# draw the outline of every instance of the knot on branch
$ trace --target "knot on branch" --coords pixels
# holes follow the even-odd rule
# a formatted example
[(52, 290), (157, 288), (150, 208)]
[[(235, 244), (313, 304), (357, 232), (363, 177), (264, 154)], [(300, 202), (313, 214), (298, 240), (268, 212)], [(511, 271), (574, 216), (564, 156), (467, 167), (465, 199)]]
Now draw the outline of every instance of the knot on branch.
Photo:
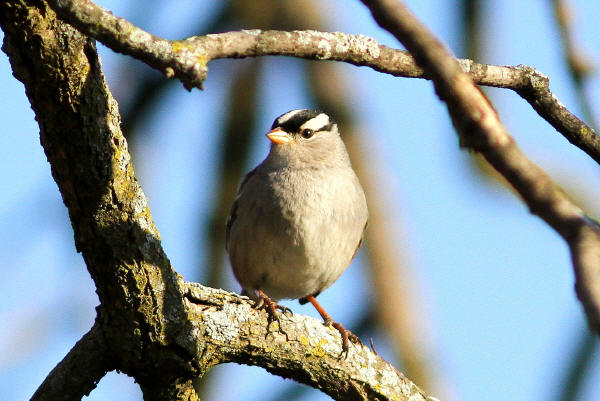
[(515, 67), (515, 68), (523, 72), (526, 78), (527, 86), (528, 89), (538, 93), (541, 91), (545, 92), (549, 92), (550, 80), (548, 76), (542, 73), (536, 69), (532, 67), (520, 64)]

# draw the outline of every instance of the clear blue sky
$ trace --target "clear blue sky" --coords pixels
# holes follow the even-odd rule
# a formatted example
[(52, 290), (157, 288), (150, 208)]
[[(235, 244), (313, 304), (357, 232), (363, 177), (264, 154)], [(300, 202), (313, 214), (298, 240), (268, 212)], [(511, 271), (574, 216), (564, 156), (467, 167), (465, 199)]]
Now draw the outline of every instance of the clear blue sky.
[[(444, 400), (553, 400), (574, 345), (586, 323), (573, 289), (574, 281), (567, 248), (561, 239), (507, 190), (483, 183), (470, 169), (465, 153), (459, 149), (444, 106), (435, 96), (430, 82), (389, 77), (365, 68), (341, 66), (345, 79), (352, 84), (352, 106), (368, 132), (364, 147), (389, 195), (390, 218), (397, 219), (419, 282), (433, 341), (434, 361), (445, 382)], [(0, 262), (4, 274), (0, 289), (0, 383), (0, 393), (7, 399), (28, 399), (47, 374), (91, 325), (98, 300), (81, 256), (75, 253), (70, 224), (39, 142), (38, 129), (21, 84), (12, 77), (6, 55), (0, 53), (0, 175)], [(205, 91), (189, 93), (179, 86), (170, 90), (152, 118), (143, 124), (144, 141), (134, 144), (136, 175), (142, 184), (168, 254), (177, 271), (190, 278), (204, 253), (197, 247), (199, 227), (211, 207), (215, 155), (227, 86), (227, 69), (235, 60), (212, 63)], [(524, 63), (550, 76), (552, 91), (569, 109), (580, 115), (564, 64), (549, 1), (487, 1), (484, 62), (503, 65)], [(526, 102), (511, 92), (496, 89), (488, 91), (504, 122), (525, 152), (580, 202), (592, 216), (600, 217), (600, 167), (567, 141), (536, 114)], [(270, 57), (263, 80), (266, 87), (260, 119), (261, 130), (266, 131), (275, 116), (290, 109), (308, 106), (297, 60)], [(283, 381), (255, 368), (231, 365), (216, 368), (215, 390), (207, 400), (269, 399)], [(400, 47), (392, 37), (377, 27), (359, 1), (323, 1), (323, 11), (336, 17), (331, 30), (366, 34), (392, 47)], [(342, 322), (351, 322), (353, 308), (359, 308), (357, 299), (347, 299), (346, 293), (367, 294), (359, 260), (320, 298), (332, 315)], [(415, 13), (460, 56), (455, 19), (457, 2), (408, 1)], [(600, 62), (600, 1), (574, 1), (577, 41), (594, 62)], [(180, 1), (133, 22), (159, 35), (177, 39), (194, 13), (184, 12), (189, 3)], [(90, 396), (91, 400), (141, 400), (141, 392), (129, 377), (110, 373)], [(128, 89), (121, 77), (123, 57), (101, 47), (104, 69), (117, 101)], [(600, 393), (600, 363), (597, 357), (582, 399), (591, 400)], [(133, 2), (101, 1), (117, 15), (131, 16)], [(268, 151), (267, 141), (258, 141), (250, 164), (258, 163)], [(218, 387), (235, 375), (238, 386), (223, 394)], [(589, 93), (600, 93), (600, 79), (595, 74), (588, 85)], [(290, 303), (295, 312), (316, 315), (310, 308)], [(212, 2), (197, 2), (194, 8), (212, 10)], [(305, 399), (329, 399), (314, 390)], [(238, 291), (238, 285), (232, 280), (226, 289)], [(594, 111), (600, 110), (598, 99), (594, 99)], [(188, 218), (201, 212), (202, 220)], [(259, 396), (271, 385), (267, 396)]]

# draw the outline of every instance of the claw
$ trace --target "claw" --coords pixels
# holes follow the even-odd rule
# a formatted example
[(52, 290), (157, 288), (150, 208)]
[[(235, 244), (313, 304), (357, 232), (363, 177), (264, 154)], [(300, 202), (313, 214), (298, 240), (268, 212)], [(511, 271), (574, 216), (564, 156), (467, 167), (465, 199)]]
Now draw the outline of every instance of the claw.
[(371, 349), (375, 355), (380, 356), (376, 350), (374, 344), (373, 338), (371, 336), (370, 341), (370, 345)]
[(265, 293), (260, 290), (256, 290), (258, 295), (259, 299), (255, 305), (255, 310), (264, 309), (267, 313), (268, 324), (267, 327), (267, 336), (268, 334), (270, 325), (275, 320), (278, 324), (278, 330), (280, 333), (285, 335), (289, 341), (288, 334), (282, 329), (278, 311), (279, 310), (284, 314), (293, 312), (290, 309), (270, 299)]
[(351, 341), (356, 344), (362, 345), (362, 343), (358, 336), (357, 336), (349, 330), (345, 329), (341, 323), (333, 321), (331, 318), (327, 320), (326, 319), (325, 324), (334, 328), (341, 334), (342, 338), (342, 354), (345, 354), (345, 358), (348, 356), (349, 348), (349, 342)]
[(344, 328), (342, 324), (334, 321), (326, 311), (322, 307), (316, 300), (314, 296), (311, 295), (304, 298), (304, 299), (312, 304), (319, 313), (324, 320), (324, 324), (333, 327), (341, 333), (342, 339), (342, 352), (347, 358), (349, 350), (349, 341), (362, 345), (362, 343), (358, 337), (350, 331)]

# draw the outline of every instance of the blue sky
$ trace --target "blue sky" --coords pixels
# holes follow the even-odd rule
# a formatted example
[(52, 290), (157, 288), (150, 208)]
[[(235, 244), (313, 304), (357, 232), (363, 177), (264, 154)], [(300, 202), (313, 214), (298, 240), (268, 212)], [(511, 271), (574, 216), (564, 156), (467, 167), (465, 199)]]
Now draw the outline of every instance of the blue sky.
[[(350, 103), (366, 132), (362, 142), (388, 198), (384, 200), (417, 278), (424, 311), (420, 311), (430, 330), (434, 362), (445, 384), (439, 396), (446, 400), (505, 400), (554, 399), (578, 336), (587, 327), (573, 289), (574, 281), (567, 248), (559, 236), (534, 215), (508, 190), (482, 182), (471, 170), (466, 153), (459, 148), (444, 105), (437, 99), (429, 82), (389, 77), (365, 68), (341, 65), (341, 73), (350, 86)], [(21, 84), (13, 78), (4, 52), (0, 56), (0, 169), (3, 184), (0, 190), (0, 262), (5, 271), (0, 290), (0, 384), (0, 393), (13, 400), (28, 399), (50, 370), (91, 326), (98, 301), (81, 257), (75, 252), (70, 224), (38, 139), (38, 128)], [(188, 92), (174, 85), (141, 128), (146, 134), (143, 140), (133, 144), (136, 174), (146, 193), (166, 251), (176, 269), (186, 277), (197, 277), (198, 262), (204, 254), (197, 241), (213, 200), (215, 161), (230, 68), (237, 60), (212, 62), (205, 91)], [(526, 64), (550, 76), (552, 92), (570, 109), (580, 115), (567, 73), (548, 1), (487, 1), (483, 62), (502, 65)], [(598, 165), (560, 135), (513, 92), (491, 88), (488, 92), (502, 119), (526, 154), (543, 168), (594, 216), (600, 218)], [(263, 76), (264, 93), (258, 127), (265, 132), (275, 116), (294, 108), (309, 106), (303, 86), (300, 62), (287, 58), (269, 58)], [(214, 369), (215, 384), (208, 400), (267, 399), (277, 393), (283, 381), (257, 368), (228, 365)], [(320, 299), (332, 315), (346, 324), (352, 322), (363, 296), (369, 297), (367, 280), (359, 259)], [(389, 46), (400, 47), (396, 40), (376, 26), (360, 2), (322, 1), (323, 13), (336, 16), (330, 30), (366, 34)], [(179, 38), (191, 16), (213, 14), (212, 2), (195, 2), (196, 12), (185, 12), (188, 2), (180, 1), (133, 21), (142, 27), (167, 38)], [(416, 14), (460, 56), (455, 1), (437, 2), (421, 0), (407, 2)], [(583, 51), (598, 63), (600, 51), (599, 1), (571, 1), (576, 13), (576, 38)], [(130, 378), (112, 373), (102, 380), (89, 399), (141, 400), (141, 392)], [(128, 89), (125, 81), (119, 77), (125, 57), (100, 46), (105, 73), (118, 102)], [(581, 399), (591, 399), (599, 392), (600, 362), (596, 358)], [(133, 3), (109, 1), (99, 3), (122, 17), (132, 15)], [(268, 149), (267, 140), (256, 141), (248, 168), (262, 160)], [(600, 92), (598, 73), (592, 77), (586, 89), (592, 94)], [(317, 316), (310, 307), (289, 303), (295, 312)], [(225, 393), (221, 389), (233, 375), (239, 385)], [(304, 399), (329, 399), (313, 390)], [(231, 279), (226, 289), (238, 291), (238, 285)], [(599, 110), (598, 100), (594, 98), (593, 111)]]

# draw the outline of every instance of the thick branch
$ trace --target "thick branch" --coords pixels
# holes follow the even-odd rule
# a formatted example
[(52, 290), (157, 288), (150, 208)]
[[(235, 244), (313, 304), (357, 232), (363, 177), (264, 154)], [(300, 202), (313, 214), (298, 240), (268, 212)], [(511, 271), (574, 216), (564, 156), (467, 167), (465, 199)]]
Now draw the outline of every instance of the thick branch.
[(600, 334), (600, 231), (595, 223), (586, 218), (582, 210), (561, 190), (555, 185), (547, 174), (525, 156), (500, 121), (497, 114), (489, 102), (442, 44), (424, 27), (402, 3), (395, 0), (361, 0), (369, 8), (377, 22), (404, 44), (418, 62), (431, 76), (437, 93), (446, 102), (451, 117), (463, 144), (482, 153), (492, 166), (503, 175), (520, 194), (533, 213), (541, 217), (561, 235), (569, 244), (574, 264), (578, 294), (585, 308), (590, 325)]
[(281, 316), (281, 333), (276, 322), (268, 327), (265, 313), (251, 309), (252, 303), (244, 297), (192, 283), (184, 283), (181, 287), (185, 289), (187, 319), (192, 326), (177, 338), (176, 343), (195, 356), (199, 364), (207, 369), (218, 363), (233, 362), (260, 366), (275, 374), (318, 388), (338, 400), (427, 400), (425, 394), (415, 385), (389, 364), (363, 346), (351, 344), (347, 358), (342, 357), (342, 343), (338, 332), (315, 319), (296, 314)]
[[(250, 310), (249, 303), (221, 292), (182, 283), (174, 273), (163, 251), (144, 196), (134, 177), (126, 143), (120, 132), (116, 105), (104, 82), (94, 47), (87, 39), (55, 19), (43, 3), (35, 3), (40, 9), (16, 1), (0, 3), (0, 22), (6, 34), (5, 49), (9, 55), (16, 76), (23, 81), (40, 125), (42, 143), (72, 221), (77, 244), (96, 283), (102, 304), (98, 324), (102, 324), (113, 351), (115, 366), (135, 376), (144, 388), (153, 388), (154, 381), (162, 382), (166, 392), (185, 398), (192, 391), (189, 379), (192, 374), (201, 374), (217, 363), (232, 361), (262, 366), (274, 373), (313, 385), (340, 399), (423, 399), (425, 395), (392, 368), (363, 348), (353, 346), (347, 359), (340, 359), (341, 346), (337, 334), (311, 319), (298, 316), (281, 320), (288, 337), (277, 333), (267, 334), (265, 314)], [(449, 100), (450, 112), (464, 142), (482, 153), (518, 190), (532, 209), (570, 242), (578, 279), (578, 291), (588, 310), (591, 322), (598, 325), (598, 261), (600, 257), (597, 227), (582, 216), (581, 210), (556, 189), (548, 177), (522, 155), (490, 106), (441, 46), (417, 40), (428, 32), (411, 32), (410, 27), (418, 26), (409, 14), (402, 34), (408, 35), (407, 46), (430, 73), (441, 96)], [(96, 379), (96, 373), (76, 391), (84, 393)], [(260, 36), (260, 32), (242, 32), (236, 34)]]
[[(159, 234), (153, 223), (145, 197), (135, 178), (126, 142), (121, 133), (117, 106), (104, 80), (93, 43), (69, 26), (61, 22), (43, 2), (27, 3), (15, 0), (0, 3), (0, 24), (5, 33), (4, 49), (9, 56), (15, 76), (23, 82), (40, 126), (41, 142), (72, 222), (77, 248), (82, 253), (97, 289), (101, 303), (96, 323), (99, 327), (86, 336), (51, 374), (36, 395), (36, 399), (46, 399), (70, 386), (64, 394), (72, 398), (90, 391), (107, 369), (114, 368), (133, 376), (140, 385), (148, 399), (197, 399), (192, 381), (217, 363), (234, 362), (261, 366), (274, 373), (306, 383), (326, 392), (335, 398), (355, 400), (376, 399), (425, 400), (423, 393), (391, 366), (364, 347), (352, 346), (347, 359), (341, 358), (340, 334), (316, 320), (300, 316), (282, 317), (282, 325), (288, 336), (267, 332), (266, 313), (250, 309), (249, 301), (224, 292), (184, 283), (173, 270), (161, 247)], [(88, 356), (96, 354), (85, 352), (95, 346), (102, 354), (89, 371), (81, 366)], [(72, 378), (68, 375), (76, 367), (80, 368)]]
[[(114, 366), (143, 382), (148, 375), (147, 365), (161, 367), (153, 374), (165, 377), (194, 369), (172, 365), (181, 358), (171, 352), (161, 352), (169, 341), (169, 333), (178, 329), (177, 318), (182, 301), (175, 286), (176, 275), (161, 247), (159, 234), (152, 220), (145, 196), (135, 178), (125, 139), (120, 130), (120, 118), (117, 105), (106, 85), (93, 42), (69, 25), (60, 21), (44, 2), (0, 1), (0, 23), (5, 34), (3, 49), (9, 57), (15, 77), (22, 81), (40, 128), (40, 138), (53, 175), (69, 213), (77, 249), (82, 254), (95, 285), (101, 303), (97, 320), (115, 357)], [(88, 391), (87, 387), (71, 391)], [(172, 317), (170, 322), (165, 315)]]
[[(179, 78), (187, 89), (195, 87), (201, 88), (206, 77), (208, 62), (215, 59), (253, 57), (273, 55), (291, 56), (315, 60), (332, 60), (345, 62), (359, 66), (367, 66), (377, 71), (401, 77), (429, 78), (408, 53), (379, 44), (372, 38), (362, 35), (354, 35), (337, 32), (333, 33), (310, 31), (266, 31), (258, 30), (231, 32), (195, 37), (180, 41), (172, 41), (157, 37), (112, 14), (88, 0), (49, 0), (60, 16), (86, 34), (98, 40), (115, 51), (130, 55), (163, 72), (166, 76)], [(523, 66), (497, 66), (476, 63), (470, 60), (459, 60), (462, 70), (470, 73), (474, 82), (481, 85), (512, 89), (529, 102), (539, 115), (546, 120), (572, 143), (580, 148), (600, 164), (600, 136), (563, 106), (550, 91), (548, 78), (532, 68)]]
[(64, 358), (50, 373), (32, 397), (30, 401), (61, 400), (80, 400), (89, 394), (104, 375), (113, 368), (109, 359), (109, 351), (99, 326), (95, 324), (91, 330), (80, 339)]

